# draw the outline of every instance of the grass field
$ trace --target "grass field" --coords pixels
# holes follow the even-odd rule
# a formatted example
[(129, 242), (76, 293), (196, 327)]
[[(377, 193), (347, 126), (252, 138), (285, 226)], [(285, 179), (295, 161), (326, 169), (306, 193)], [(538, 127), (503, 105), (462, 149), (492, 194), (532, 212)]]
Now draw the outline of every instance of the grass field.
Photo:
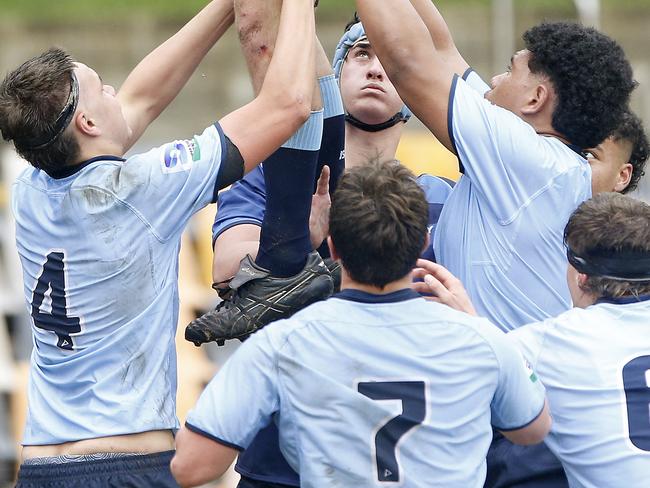
[[(0, 0), (0, 11), (5, 20), (18, 19), (22, 21), (42, 23), (46, 22), (59, 23), (85, 21), (94, 22), (105, 22), (109, 20), (118, 20), (127, 16), (152, 14), (163, 20), (173, 21), (177, 19), (184, 20), (206, 4), (208, 0), (186, 0), (182, 2), (177, 0), (59, 0), (55, 2), (48, 0)], [(321, 0), (318, 16), (335, 19), (346, 18), (355, 6), (353, 0)], [(561, 10), (574, 11), (573, 1), (569, 0), (514, 0), (517, 7), (530, 8), (548, 8), (556, 11)], [(650, 10), (650, 0), (603, 0), (603, 7), (630, 10), (640, 9)], [(456, 6), (462, 2), (458, 0), (443, 0), (435, 3), (443, 7), (452, 4)], [(487, 4), (492, 0), (462, 0), (468, 4)]]

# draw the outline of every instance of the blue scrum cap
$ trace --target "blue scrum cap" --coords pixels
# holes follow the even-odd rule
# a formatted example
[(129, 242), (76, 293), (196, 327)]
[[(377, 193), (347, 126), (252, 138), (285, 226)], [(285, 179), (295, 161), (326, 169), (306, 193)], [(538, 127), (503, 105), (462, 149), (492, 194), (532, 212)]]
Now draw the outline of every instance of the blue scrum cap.
[[(359, 43), (368, 40), (362, 24), (359, 22), (354, 24), (343, 34), (336, 48), (332, 64), (335, 76), (339, 81), (343, 66), (350, 49)], [(413, 115), (405, 104), (400, 111), (401, 119), (406, 122)]]

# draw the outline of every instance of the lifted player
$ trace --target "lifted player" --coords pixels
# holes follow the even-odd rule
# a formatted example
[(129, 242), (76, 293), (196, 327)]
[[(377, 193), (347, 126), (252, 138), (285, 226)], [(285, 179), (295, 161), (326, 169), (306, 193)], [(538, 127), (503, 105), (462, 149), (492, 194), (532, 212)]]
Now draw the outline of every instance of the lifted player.
[(428, 205), (413, 173), (396, 162), (356, 167), (342, 177), (333, 200), (330, 217), (330, 251), (342, 265), (342, 292), (331, 299), (309, 306), (290, 319), (274, 322), (248, 339), (206, 388), (177, 437), (177, 450), (171, 469), (182, 486), (196, 486), (220, 475), (263, 426), (277, 420), (282, 451), (301, 478), (301, 486), (371, 487), (384, 482), (426, 487), (481, 487), (485, 477), (485, 456), (492, 437), (491, 422), (513, 441), (526, 444), (540, 442), (550, 427), (542, 386), (526, 367), (521, 355), (491, 323), (425, 300), (410, 290), (411, 270), (427, 241)]
[(132, 72), (117, 93), (90, 68), (55, 48), (31, 59), (6, 76), (0, 87), (0, 131), (32, 165), (17, 179), (13, 194), (17, 244), (23, 268), (26, 300), (33, 319), (34, 346), (29, 391), (29, 407), (18, 486), (176, 486), (168, 467), (174, 442), (171, 431), (179, 426), (175, 414), (176, 366), (174, 340), (178, 314), (177, 269), (181, 233), (192, 214), (216, 199), (217, 191), (235, 181), (279, 147), (308, 118), (314, 81), (313, 39), (314, 33), (313, 8), (309, 0), (284, 0), (276, 50), (261, 91), (254, 101), (230, 114), (191, 140), (179, 141), (124, 159), (123, 155), (178, 93), (205, 54), (233, 21), (233, 0), (214, 0), (174, 36), (145, 58)]
[[(215, 277), (224, 299), (216, 309), (192, 322), (186, 329), (185, 338), (197, 345), (211, 341), (222, 343), (226, 339), (242, 339), (270, 321), (280, 318), (313, 302), (331, 296), (333, 285), (329, 273), (311, 239), (309, 224), (314, 182), (325, 164), (331, 167), (335, 182), (343, 171), (344, 139), (342, 109), (335, 81), (325, 53), (317, 42), (317, 74), (325, 108), (311, 119), (289, 142), (279, 149), (259, 168), (247, 175), (246, 180), (219, 197), (217, 220), (224, 220), (223, 213), (229, 218), (229, 235), (234, 246), (221, 246), (216, 255), (230, 261), (229, 274), (223, 278)], [(270, 60), (279, 20), (281, 0), (241, 0), (236, 7), (236, 22), (244, 52), (253, 81), (254, 91), (259, 90)], [(253, 217), (233, 221), (233, 214), (250, 207), (261, 208), (257, 226), (238, 225), (250, 222)]]

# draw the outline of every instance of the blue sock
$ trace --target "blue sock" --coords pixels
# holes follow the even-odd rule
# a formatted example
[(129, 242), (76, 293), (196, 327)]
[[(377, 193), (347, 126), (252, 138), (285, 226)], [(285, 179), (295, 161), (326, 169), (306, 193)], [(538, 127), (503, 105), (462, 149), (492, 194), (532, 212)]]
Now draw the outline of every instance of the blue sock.
[(323, 125), (323, 111), (313, 112), (308, 121), (279, 149), (264, 162), (264, 175), (266, 191), (266, 209), (261, 228), (260, 243), (256, 263), (276, 277), (288, 277), (299, 273), (305, 265), (308, 255), (312, 250), (309, 229), (309, 219), (312, 195)]
[(324, 108), (323, 119), (323, 132), (316, 174), (316, 182), (324, 165), (328, 165), (330, 169), (330, 195), (334, 192), (345, 167), (345, 124), (343, 104), (338, 85), (333, 74), (318, 79)]
[[(319, 79), (319, 85), (324, 108), (323, 132), (316, 172), (316, 182), (324, 165), (330, 166), (330, 181), (329, 190), (332, 195), (345, 168), (345, 123), (343, 106), (339, 88), (335, 78), (333, 74)], [(330, 257), (329, 249), (325, 240), (318, 250), (319, 254), (324, 258)]]

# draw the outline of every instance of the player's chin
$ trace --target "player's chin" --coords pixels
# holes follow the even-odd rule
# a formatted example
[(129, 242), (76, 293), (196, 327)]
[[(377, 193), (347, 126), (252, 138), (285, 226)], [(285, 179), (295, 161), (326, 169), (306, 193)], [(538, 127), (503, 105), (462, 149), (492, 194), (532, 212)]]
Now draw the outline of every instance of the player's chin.
[(385, 122), (395, 115), (400, 109), (391, 110), (390, 107), (379, 99), (375, 99), (371, 96), (368, 96), (363, 104), (359, 104), (354, 111), (349, 113), (362, 122), (370, 125), (381, 124)]

